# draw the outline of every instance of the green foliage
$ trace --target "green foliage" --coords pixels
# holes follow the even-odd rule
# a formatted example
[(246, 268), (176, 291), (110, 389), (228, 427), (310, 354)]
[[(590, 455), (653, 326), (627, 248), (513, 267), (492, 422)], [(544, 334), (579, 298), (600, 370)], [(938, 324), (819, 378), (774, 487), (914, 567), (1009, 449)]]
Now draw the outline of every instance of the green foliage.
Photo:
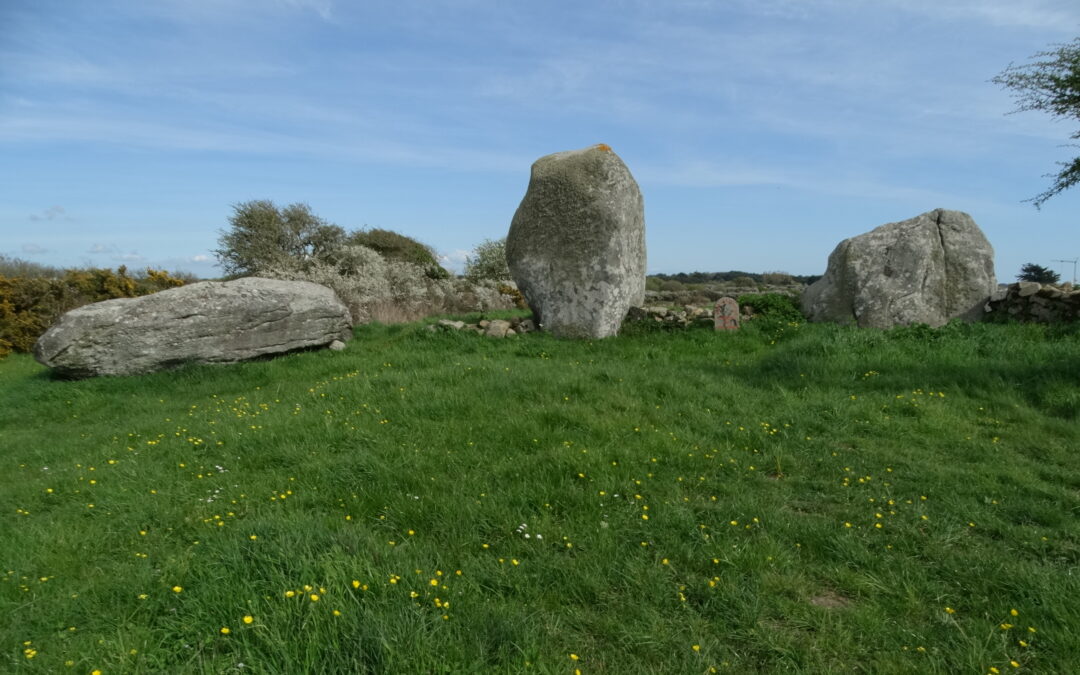
[(796, 299), (789, 295), (780, 293), (763, 293), (759, 294), (746, 294), (739, 297), (738, 302), (741, 307), (750, 307), (754, 315), (784, 322), (801, 322), (805, 320), (798, 306)]
[(0, 420), (5, 450), (0, 459), (0, 644), (6, 645), (2, 670), (17, 672), (237, 673), (304, 673), (691, 673), (898, 673), (1075, 672), (1080, 596), (1080, 528), (1075, 517), (1080, 431), (1076, 416), (1080, 333), (1033, 325), (951, 325), (919, 335), (803, 323), (773, 345), (761, 332), (697, 330), (575, 342), (532, 333), (504, 340), (404, 326), (363, 326), (344, 353), (316, 352), (227, 367), (198, 367), (141, 377), (56, 382), (24, 354), (0, 362)]
[(261, 267), (292, 264), (302, 267), (310, 261), (323, 259), (343, 245), (345, 238), (344, 229), (325, 221), (312, 213), (308, 204), (296, 203), (280, 209), (270, 200), (254, 200), (234, 205), (228, 229), (221, 232), (218, 248), (215, 252), (224, 270), (231, 275), (248, 275), (256, 273)]
[(347, 244), (364, 246), (377, 252), (388, 260), (409, 263), (423, 267), (427, 276), (433, 279), (449, 278), (449, 273), (439, 264), (433, 249), (415, 239), (391, 230), (373, 228), (351, 232), (345, 240)]
[(346, 233), (343, 228), (329, 223), (314, 214), (306, 204), (298, 203), (280, 209), (269, 200), (255, 200), (234, 205), (229, 229), (222, 232), (219, 241), (220, 248), (215, 251), (224, 269), (231, 275), (250, 275), (269, 271), (303, 273), (323, 264), (339, 266), (348, 264), (349, 250), (359, 246), (375, 251), (386, 260), (419, 265), (429, 279), (446, 279), (450, 275), (438, 262), (433, 249), (412, 238), (389, 230), (377, 228)]
[(64, 313), (79, 306), (108, 299), (139, 296), (182, 285), (185, 281), (164, 271), (147, 268), (143, 274), (130, 276), (124, 266), (115, 271), (97, 268), (65, 270), (59, 277), (14, 277), (0, 276), (0, 358), (11, 351), (29, 352), (37, 338)]
[(466, 259), (464, 274), (467, 279), (474, 282), (484, 280), (497, 281), (509, 281), (511, 277), (506, 258), (506, 237), (496, 240), (486, 239), (478, 245)]
[[(1037, 53), (1031, 58), (1039, 60), (1019, 66), (1011, 65), (995, 77), (992, 82), (1012, 91), (1018, 107), (1015, 112), (1038, 111), (1048, 113), (1052, 118), (1080, 120), (1080, 38), (1076, 38), (1071, 43), (1058, 45), (1052, 50)], [(1048, 174), (1055, 180), (1049, 189), (1029, 200), (1038, 208), (1050, 198), (1080, 182), (1080, 156), (1070, 161), (1058, 163), (1064, 168), (1056, 174)], [(1080, 139), (1080, 131), (1076, 131), (1069, 138)]]
[(1037, 282), (1043, 284), (1052, 284), (1057, 283), (1060, 279), (1060, 275), (1056, 272), (1050, 269), (1034, 263), (1025, 263), (1016, 278), (1020, 281), (1026, 281)]

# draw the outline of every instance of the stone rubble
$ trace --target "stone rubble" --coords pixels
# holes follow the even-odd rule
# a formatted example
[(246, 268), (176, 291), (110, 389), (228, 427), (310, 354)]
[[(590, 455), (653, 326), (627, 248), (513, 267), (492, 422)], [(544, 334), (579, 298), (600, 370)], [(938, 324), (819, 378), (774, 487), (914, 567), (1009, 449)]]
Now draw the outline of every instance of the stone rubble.
[(1080, 319), (1080, 289), (1075, 288), (1069, 283), (1057, 285), (1043, 285), (1036, 282), (1019, 282), (997, 288), (990, 297), (984, 309), (987, 313), (1026, 322), (1049, 323), (1059, 321), (1068, 321)]

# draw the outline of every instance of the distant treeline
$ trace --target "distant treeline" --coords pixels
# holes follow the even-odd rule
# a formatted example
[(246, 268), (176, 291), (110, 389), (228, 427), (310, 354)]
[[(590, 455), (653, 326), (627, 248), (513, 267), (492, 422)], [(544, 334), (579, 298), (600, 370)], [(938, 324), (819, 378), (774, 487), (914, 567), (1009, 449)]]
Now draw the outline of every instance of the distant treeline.
[(663, 281), (675, 281), (685, 284), (701, 284), (751, 280), (755, 283), (776, 284), (794, 283), (809, 284), (821, 278), (822, 275), (793, 275), (783, 272), (771, 272), (755, 273), (734, 270), (723, 272), (699, 272), (668, 274), (658, 274), (648, 275)]

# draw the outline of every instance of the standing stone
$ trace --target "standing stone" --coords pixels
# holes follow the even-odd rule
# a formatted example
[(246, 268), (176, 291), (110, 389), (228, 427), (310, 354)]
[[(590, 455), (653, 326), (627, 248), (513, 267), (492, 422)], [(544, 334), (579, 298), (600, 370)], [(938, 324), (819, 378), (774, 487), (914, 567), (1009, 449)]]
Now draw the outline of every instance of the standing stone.
[(331, 289), (314, 283), (249, 277), (227, 282), (201, 282), (136, 298), (111, 299), (77, 308), (65, 314), (37, 340), (32, 352), (39, 362), (68, 377), (146, 373), (190, 363), (226, 363), (340, 343), (352, 338), (350, 312)]
[(738, 303), (734, 298), (728, 297), (722, 297), (715, 303), (713, 315), (714, 325), (714, 329), (718, 331), (725, 330), (738, 330), (740, 326), (740, 311)]
[(622, 160), (606, 145), (600, 144), (581, 150), (562, 152), (539, 158), (532, 166), (529, 187), (513, 218), (505, 246), (510, 273), (531, 308), (539, 327), (561, 337), (600, 338), (615, 335), (630, 306), (644, 303), (646, 261), (643, 200), (637, 184)]
[(905, 221), (883, 225), (867, 233), (842, 241), (830, 255), (826, 275), (806, 289), (801, 300), (803, 312), (813, 321), (828, 321), (880, 328), (917, 323), (939, 326), (954, 318), (975, 321), (982, 316), (984, 306), (996, 287), (993, 263), (993, 249), (971, 217), (963, 212), (938, 209)]

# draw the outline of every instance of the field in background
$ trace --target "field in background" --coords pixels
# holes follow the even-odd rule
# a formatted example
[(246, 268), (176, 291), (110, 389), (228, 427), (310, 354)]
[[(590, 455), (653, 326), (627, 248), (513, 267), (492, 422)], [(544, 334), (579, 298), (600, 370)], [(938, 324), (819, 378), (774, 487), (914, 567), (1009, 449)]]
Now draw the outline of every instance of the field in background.
[(645, 331), (597, 342), (570, 342), (535, 333), (504, 340), (424, 331), (417, 324), (361, 327), (345, 353), (317, 352), (228, 367), (199, 367), (141, 377), (58, 382), (24, 354), (0, 361), (0, 617), (0, 671), (52, 673), (549, 672), (555, 673), (864, 672), (1072, 672), (1080, 626), (1080, 461), (1080, 333), (1075, 326), (957, 325), (877, 331), (757, 320), (738, 333)]

